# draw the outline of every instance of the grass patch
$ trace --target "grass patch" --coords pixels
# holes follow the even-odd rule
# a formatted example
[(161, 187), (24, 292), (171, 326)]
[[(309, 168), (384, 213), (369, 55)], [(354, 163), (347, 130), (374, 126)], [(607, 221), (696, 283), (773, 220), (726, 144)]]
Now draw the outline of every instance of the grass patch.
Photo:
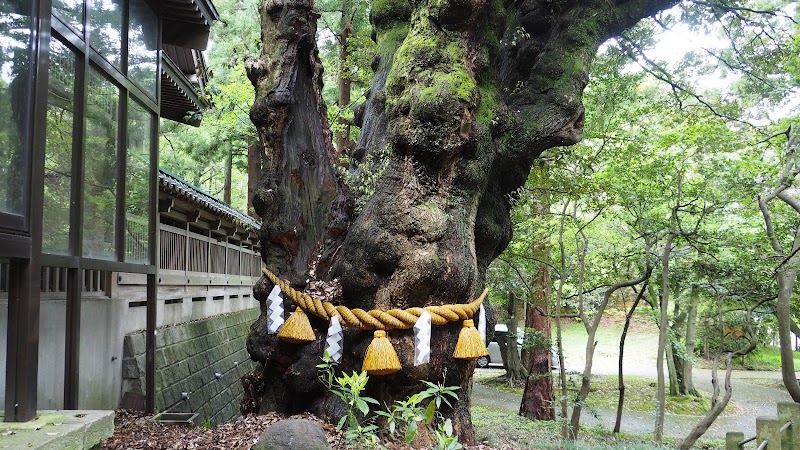
[[(754, 351), (749, 354), (735, 360), (734, 367), (749, 370), (772, 371), (780, 371), (781, 367), (781, 360), (779, 348), (771, 347), (762, 347)], [(796, 370), (800, 370), (800, 352), (793, 352), (794, 366)]]
[[(742, 357), (736, 358), (733, 364), (735, 369), (742, 370), (765, 371), (781, 371), (781, 361), (779, 349), (774, 347), (759, 347), (758, 349)], [(713, 361), (699, 358), (697, 366), (708, 369), (712, 367)], [(795, 370), (800, 370), (800, 352), (794, 352), (793, 355)], [(720, 369), (725, 369), (724, 357), (720, 362)]]
[[(657, 386), (655, 380), (633, 376), (625, 376), (626, 393), (624, 408), (629, 411), (653, 412), (656, 408)], [(591, 377), (590, 392), (585, 404), (588, 411), (600, 409), (607, 410), (615, 410), (617, 405), (619, 391), (617, 377), (600, 375)], [(709, 394), (701, 393), (702, 397), (686, 396), (672, 397), (668, 395), (666, 399), (666, 412), (672, 414), (698, 416), (704, 415), (710, 408)], [(514, 393), (521, 396), (523, 392), (523, 386), (512, 386), (507, 383), (504, 377), (494, 375), (475, 380), (481, 383), (504, 392)], [(569, 375), (568, 390), (573, 397), (578, 392), (580, 375), (575, 373)], [(730, 414), (737, 409), (731, 401), (723, 414)]]
[[(614, 434), (610, 431), (599, 427), (582, 427), (578, 442), (562, 442), (560, 438), (561, 421), (533, 421), (504, 411), (473, 405), (471, 411), (477, 439), (490, 445), (498, 447), (504, 445), (517, 449), (558, 449), (577, 450), (600, 449), (625, 450), (658, 450), (675, 448), (678, 440), (666, 439), (664, 446), (657, 446), (652, 443), (653, 438), (651, 434), (638, 434), (622, 433)], [(717, 440), (699, 441), (695, 448), (703, 449), (724, 448), (724, 442)]]

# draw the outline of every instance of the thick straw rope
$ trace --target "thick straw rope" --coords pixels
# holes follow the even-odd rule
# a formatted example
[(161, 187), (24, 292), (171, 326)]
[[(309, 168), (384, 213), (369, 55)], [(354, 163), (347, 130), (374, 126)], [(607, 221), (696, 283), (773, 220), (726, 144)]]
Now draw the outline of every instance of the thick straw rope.
[(411, 329), (424, 310), (431, 314), (431, 323), (435, 325), (443, 325), (449, 322), (471, 318), (479, 308), (487, 293), (486, 289), (474, 300), (466, 304), (452, 304), (436, 306), (428, 306), (423, 308), (415, 307), (404, 310), (396, 309), (385, 311), (375, 310), (365, 311), (361, 309), (350, 309), (343, 305), (335, 306), (329, 302), (316, 299), (294, 289), (285, 281), (278, 277), (266, 268), (262, 268), (263, 273), (303, 310), (329, 321), (334, 315), (340, 315), (341, 326), (366, 330)]

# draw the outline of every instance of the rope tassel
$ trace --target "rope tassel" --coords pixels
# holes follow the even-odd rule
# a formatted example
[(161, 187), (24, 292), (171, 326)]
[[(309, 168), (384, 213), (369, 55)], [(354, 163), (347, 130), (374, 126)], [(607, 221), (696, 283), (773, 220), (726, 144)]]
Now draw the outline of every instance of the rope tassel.
[(367, 349), (362, 367), (362, 371), (366, 371), (371, 375), (387, 375), (398, 371), (402, 368), (397, 354), (391, 343), (387, 337), (386, 331), (377, 329), (374, 333), (374, 337)]
[(483, 356), (487, 356), (488, 352), (477, 329), (475, 327), (472, 319), (468, 319), (463, 321), (463, 326), (460, 332), (458, 341), (453, 356), (457, 359), (473, 360)]
[(278, 337), (285, 341), (293, 343), (305, 343), (314, 341), (316, 338), (307, 315), (299, 306), (295, 311), (285, 322), (283, 326), (278, 333)]

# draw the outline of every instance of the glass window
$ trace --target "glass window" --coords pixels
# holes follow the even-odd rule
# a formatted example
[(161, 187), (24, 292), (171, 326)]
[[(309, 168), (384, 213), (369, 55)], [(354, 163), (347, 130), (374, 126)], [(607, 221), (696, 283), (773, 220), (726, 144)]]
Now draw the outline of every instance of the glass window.
[(80, 32), (83, 32), (84, 12), (84, 0), (53, 0), (53, 10), (67, 23)]
[(32, 2), (16, 2), (0, 1), (0, 212), (22, 215), (24, 211), (25, 186), (28, 178), (24, 177), (25, 169), (25, 138), (27, 134), (31, 75), (30, 68), (32, 41)]
[(75, 57), (68, 47), (53, 38), (51, 42), (45, 157), (43, 223), (43, 250), (48, 253), (61, 254), (68, 254), (70, 250), (69, 245), (72, 173), (72, 159), (74, 115), (73, 106), (75, 98), (74, 90), (75, 76)]
[(142, 107), (131, 98), (129, 102), (128, 123), (128, 146), (126, 179), (125, 262), (149, 264), (149, 218), (151, 214), (150, 207), (150, 156), (152, 144), (151, 134), (154, 121), (152, 113)]
[(84, 157), (84, 188), (83, 209), (83, 256), (91, 258), (115, 259), (115, 227), (117, 164), (118, 132), (119, 89), (91, 67), (88, 74), (86, 120), (86, 139)]
[(89, 0), (89, 39), (90, 45), (108, 61), (119, 68), (121, 60), (122, 6), (122, 0)]
[(128, 45), (128, 77), (139, 84), (154, 100), (156, 95), (156, 76), (158, 25), (158, 19), (151, 9), (141, 0), (132, 0), (130, 4), (130, 23)]

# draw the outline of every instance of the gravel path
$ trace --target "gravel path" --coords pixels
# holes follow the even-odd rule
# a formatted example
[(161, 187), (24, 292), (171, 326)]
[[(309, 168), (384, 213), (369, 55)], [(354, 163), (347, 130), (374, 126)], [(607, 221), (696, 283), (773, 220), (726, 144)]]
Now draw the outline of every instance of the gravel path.
[[(748, 383), (748, 379), (780, 379), (780, 372), (734, 371), (732, 401), (739, 407), (734, 413), (719, 418), (706, 433), (705, 437), (724, 438), (726, 431), (742, 431), (747, 437), (755, 435), (755, 417), (760, 416), (774, 416), (776, 412), (776, 403), (780, 401), (792, 401), (787, 392), (769, 387)], [(521, 397), (515, 394), (504, 392), (475, 383), (473, 387), (472, 400), (474, 404), (506, 410), (514, 414), (518, 413)], [(624, 411), (622, 423), (622, 432), (649, 433), (654, 429), (654, 413), (647, 413), (636, 411)], [(700, 416), (693, 416), (666, 414), (664, 435), (678, 438), (683, 437), (699, 422)], [(584, 411), (582, 415), (582, 423), (588, 425), (598, 425), (611, 429), (615, 421), (616, 411), (611, 409), (600, 409), (592, 413)], [(711, 392), (711, 370), (695, 369), (694, 374), (696, 385), (707, 392)], [(616, 375), (616, 367), (601, 365), (595, 368), (594, 374)], [(655, 379), (655, 374), (642, 369), (637, 371), (636, 375)], [(566, 370), (579, 370), (567, 363)], [(495, 370), (498, 376), (503, 370)]]
[[(775, 416), (775, 404), (780, 401), (791, 401), (789, 394), (784, 391), (748, 383), (745, 381), (753, 375), (745, 372), (734, 377), (732, 400), (737, 404), (738, 408), (734, 413), (718, 418), (706, 433), (704, 437), (724, 438), (727, 431), (741, 431), (747, 436), (755, 436), (756, 429), (756, 416)], [(475, 382), (472, 389), (472, 402), (477, 405), (504, 410), (514, 414), (519, 413), (520, 395), (501, 391)], [(622, 432), (651, 433), (654, 427), (655, 412), (647, 413), (639, 411), (625, 411), (622, 417)], [(691, 416), (667, 414), (664, 420), (664, 435), (679, 438), (687, 435), (700, 419), (700, 416)], [(601, 409), (590, 412), (584, 410), (580, 421), (586, 425), (598, 425), (609, 429), (613, 428), (617, 410)], [(710, 371), (698, 371), (695, 375), (698, 386), (708, 392), (712, 391)]]

